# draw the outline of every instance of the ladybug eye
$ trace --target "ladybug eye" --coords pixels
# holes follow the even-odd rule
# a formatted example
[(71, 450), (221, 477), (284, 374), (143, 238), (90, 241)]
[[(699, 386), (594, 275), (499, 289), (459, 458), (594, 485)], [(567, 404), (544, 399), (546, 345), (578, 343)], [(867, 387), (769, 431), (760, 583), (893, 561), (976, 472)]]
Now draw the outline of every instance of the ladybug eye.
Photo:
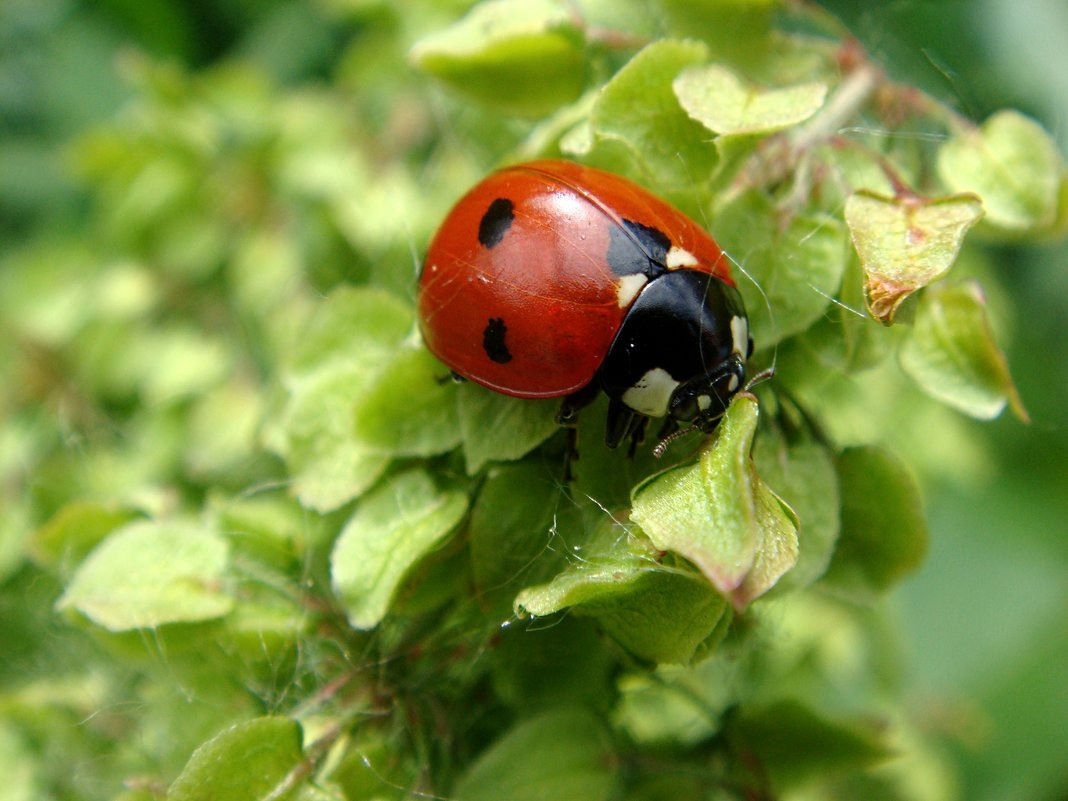
[(668, 411), (669, 415), (680, 422), (691, 422), (702, 428), (711, 428), (725, 411), (731, 399), (744, 384), (744, 366), (740, 358), (733, 356), (720, 365), (712, 375), (690, 381), (676, 389), (671, 398)]

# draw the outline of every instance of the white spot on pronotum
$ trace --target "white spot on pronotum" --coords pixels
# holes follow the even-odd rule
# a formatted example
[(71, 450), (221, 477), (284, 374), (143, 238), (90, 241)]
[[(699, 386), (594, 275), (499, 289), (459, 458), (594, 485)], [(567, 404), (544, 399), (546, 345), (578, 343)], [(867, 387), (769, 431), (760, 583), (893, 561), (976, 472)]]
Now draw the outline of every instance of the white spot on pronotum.
[(643, 274), (639, 273), (636, 273), (620, 277), (617, 282), (617, 294), (618, 306), (621, 308), (627, 308), (633, 301), (638, 294), (648, 281), (648, 278)]
[(732, 393), (736, 391), (739, 387), (740, 383), (739, 378), (737, 374), (732, 374), (728, 383), (728, 391)]
[(748, 349), (748, 327), (747, 318), (736, 316), (731, 318), (730, 327), (732, 338), (732, 352), (741, 356), (742, 360), (745, 360)]
[(700, 411), (706, 411), (710, 408), (712, 404), (712, 398), (708, 395), (701, 395), (697, 397), (697, 404)]
[(635, 385), (624, 392), (621, 400), (632, 410), (651, 417), (660, 417), (666, 414), (671, 396), (675, 389), (679, 386), (679, 382), (674, 380), (667, 371), (661, 368), (653, 368), (644, 374)]
[(685, 249), (677, 246), (671, 247), (666, 255), (665, 264), (668, 269), (676, 269), (682, 267), (694, 266), (698, 264), (697, 258), (691, 253)]

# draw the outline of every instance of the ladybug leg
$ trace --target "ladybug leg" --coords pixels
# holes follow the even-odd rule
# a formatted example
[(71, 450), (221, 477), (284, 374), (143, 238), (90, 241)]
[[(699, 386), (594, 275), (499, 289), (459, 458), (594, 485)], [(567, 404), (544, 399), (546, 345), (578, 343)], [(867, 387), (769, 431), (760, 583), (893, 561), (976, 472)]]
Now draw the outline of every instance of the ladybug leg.
[(630, 444), (628, 450), (628, 458), (633, 459), (636, 453), (638, 446), (644, 442), (645, 436), (645, 432), (649, 418), (643, 415), (635, 415), (635, 419), (632, 425), (629, 433), (630, 439)]
[(600, 390), (599, 384), (595, 379), (575, 392), (565, 397), (556, 415), (556, 421), (558, 425), (567, 426), (574, 426), (580, 411), (595, 400)]
[(614, 449), (626, 438), (632, 434), (636, 427), (640, 424), (636, 419), (638, 415), (616, 398), (610, 398), (606, 420), (605, 443), (608, 448)]
[(467, 382), (466, 378), (455, 371), (451, 371), (446, 375), (437, 376), (435, 380), (440, 385), (450, 381), (457, 384)]

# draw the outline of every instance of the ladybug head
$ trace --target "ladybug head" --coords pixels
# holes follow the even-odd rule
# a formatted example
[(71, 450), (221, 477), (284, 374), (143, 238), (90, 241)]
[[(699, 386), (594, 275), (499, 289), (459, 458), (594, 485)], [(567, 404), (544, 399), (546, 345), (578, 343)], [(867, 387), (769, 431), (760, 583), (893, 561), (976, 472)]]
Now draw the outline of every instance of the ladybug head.
[[(746, 384), (746, 361), (753, 347), (744, 306), (738, 289), (718, 278), (700, 270), (678, 269), (656, 277), (642, 290), (628, 311), (600, 371), (602, 387), (612, 400), (618, 417), (668, 417), (666, 429), (682, 423), (708, 431), (713, 430), (735, 394)], [(607, 441), (612, 448), (620, 441), (623, 432), (636, 428), (610, 419)]]
[(712, 431), (727, 408), (733, 396), (745, 383), (745, 362), (741, 355), (733, 354), (727, 359), (712, 367), (712, 372), (698, 376), (680, 385), (671, 395), (666, 413), (676, 422), (690, 424), (707, 432)]

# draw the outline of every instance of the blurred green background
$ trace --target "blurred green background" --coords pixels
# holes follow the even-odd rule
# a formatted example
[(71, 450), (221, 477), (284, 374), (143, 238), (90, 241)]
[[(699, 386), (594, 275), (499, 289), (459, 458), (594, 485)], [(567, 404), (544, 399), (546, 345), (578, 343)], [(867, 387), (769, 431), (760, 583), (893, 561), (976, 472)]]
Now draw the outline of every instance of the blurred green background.
[[(929, 717), (932, 728), (955, 734), (945, 744), (961, 767), (964, 799), (1068, 799), (1068, 480), (1068, 362), (1063, 347), (1068, 338), (1068, 246), (1000, 247), (994, 265), (1003, 296), (991, 298), (1001, 315), (1001, 338), (1032, 422), (1028, 427), (1007, 415), (991, 424), (961, 423), (978, 444), (975, 463), (966, 470), (922, 466), (932, 532), (931, 552), (925, 566), (898, 591), (895, 599), (905, 652), (909, 704)], [(134, 90), (121, 76), (123, 60), (136, 51), (194, 72), (231, 59), (249, 63), (279, 86), (348, 82), (361, 55), (376, 46), (368, 21), (384, 3), (362, 0), (291, 2), (284, 0), (4, 0), (0, 5), (0, 248), (6, 254), (28, 239), (76, 229), (87, 220), (86, 196), (68, 164), (67, 144), (96, 124), (113, 118)], [(836, 13), (896, 79), (917, 85), (978, 121), (1000, 107), (1016, 107), (1040, 120), (1068, 153), (1068, 4), (1061, 0), (944, 0), (867, 3), (836, 0), (823, 4)], [(466, 3), (452, 1), (437, 4), (444, 19)], [(386, 87), (349, 83), (352, 93), (389, 91)]]

